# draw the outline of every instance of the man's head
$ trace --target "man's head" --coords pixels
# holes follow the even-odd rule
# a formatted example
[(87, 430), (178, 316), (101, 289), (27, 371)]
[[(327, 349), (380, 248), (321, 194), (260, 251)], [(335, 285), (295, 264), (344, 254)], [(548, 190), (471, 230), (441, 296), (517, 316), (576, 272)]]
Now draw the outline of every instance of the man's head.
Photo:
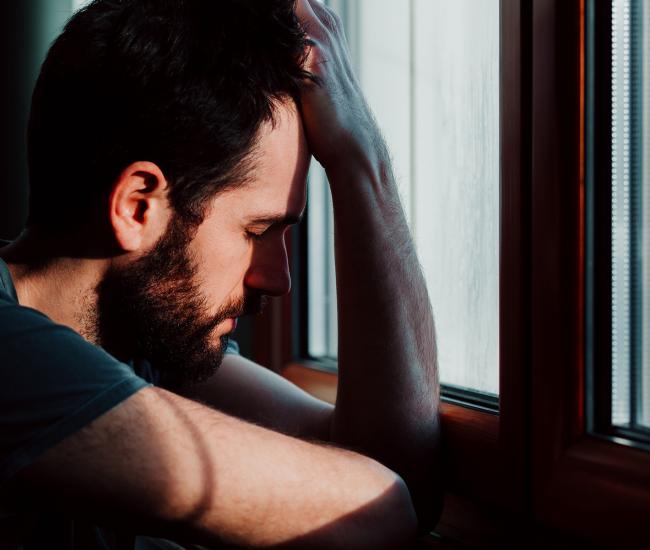
[(202, 379), (218, 365), (227, 333), (233, 329), (233, 317), (258, 309), (262, 296), (286, 293), (290, 284), (283, 238), (287, 227), (304, 209), (304, 184), (309, 156), (296, 104), (302, 79), (310, 76), (302, 70), (306, 41), (288, 0), (96, 0), (70, 21), (49, 52), (34, 93), (28, 138), (31, 193), (28, 227), (65, 235), (82, 231), (109, 239), (113, 248), (105, 275), (99, 285), (93, 331), (108, 351), (151, 358), (177, 383), (181, 378)]
[(298, 97), (300, 81), (307, 76), (302, 67), (307, 42), (294, 14), (292, 0), (96, 0), (71, 19), (48, 53), (34, 92), (28, 136), (30, 183), (30, 209), (28, 225), (53, 229), (86, 227), (102, 214), (113, 183), (125, 167), (138, 160), (156, 163), (169, 183), (169, 198), (177, 216), (199, 223), (207, 199), (226, 187), (238, 184), (247, 178), (260, 125), (272, 120), (276, 102)]
[(163, 372), (165, 384), (171, 387), (206, 379), (220, 364), (229, 333), (234, 329), (237, 316), (260, 311), (264, 296), (278, 296), (288, 293), (291, 284), (285, 242), (286, 230), (299, 220), (305, 207), (306, 195), (305, 181), (310, 158), (300, 116), (294, 103), (277, 107), (275, 124), (266, 123), (261, 127), (255, 166), (246, 184), (222, 192), (208, 201), (203, 222), (194, 228), (177, 216), (170, 216), (164, 200), (164, 189), (159, 186), (162, 176), (155, 165), (140, 162), (129, 166), (118, 178), (109, 202), (109, 220), (119, 247), (126, 253), (114, 258), (97, 289), (98, 301), (90, 332), (107, 349), (121, 357), (145, 357)]

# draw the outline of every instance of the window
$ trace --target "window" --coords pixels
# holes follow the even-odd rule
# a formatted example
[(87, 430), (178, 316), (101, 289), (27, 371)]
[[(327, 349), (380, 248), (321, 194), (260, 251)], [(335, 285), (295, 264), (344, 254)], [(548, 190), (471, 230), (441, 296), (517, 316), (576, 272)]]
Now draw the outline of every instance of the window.
[[(422, 99), (432, 95), (423, 66), (444, 53), (457, 63), (443, 74), (451, 88), (454, 74), (472, 88), (472, 61), (463, 65), (465, 52), (482, 58), (483, 78), (498, 80), (500, 86), (482, 90), (488, 106), (498, 93), (495, 113), (497, 130), (490, 130), (490, 117), (483, 118), (484, 128), (473, 129), (447, 104), (444, 113), (465, 139), (473, 131), (480, 149), (487, 136), (499, 132), (498, 147), (486, 148), (480, 181), (489, 189), (495, 164), (497, 208), (490, 207), (497, 221), (495, 249), (499, 260), (493, 271), (487, 268), (495, 259), (478, 265), (484, 283), (494, 274), (497, 286), (484, 295), (497, 300), (486, 310), (498, 327), (491, 339), (497, 350), (483, 353), (496, 367), (498, 385), (455, 379), (443, 370), (455, 361), (443, 356), (441, 372), (446, 383), (498, 394), (498, 414), (473, 391), (449, 392), (442, 409), (448, 459), (449, 493), (439, 532), (469, 544), (496, 546), (511, 537), (514, 525), (538, 525), (537, 538), (551, 546), (565, 539), (611, 546), (634, 546), (645, 532), (650, 500), (649, 401), (648, 262), (648, 110), (649, 38), (648, 3), (640, 0), (573, 0), (472, 2), (473, 13), (464, 11), (471, 3), (415, 0), (403, 3), (385, 1), (369, 15), (363, 13), (366, 2), (330, 2), (344, 18), (363, 84), (368, 92), (393, 154), (420, 257), (445, 254), (434, 247), (426, 249), (430, 226), (419, 188), (432, 161), (451, 171), (453, 152), (441, 160), (423, 151), (440, 137), (435, 123), (440, 101), (433, 105)], [(326, 182), (315, 172), (310, 196), (309, 241), (292, 241), (292, 249), (309, 256), (309, 293), (302, 284), (303, 301), (292, 312), (306, 314), (320, 299), (320, 329), (310, 316), (310, 333), (290, 359), (304, 363), (304, 356), (335, 358), (334, 300), (328, 233), (331, 229)], [(435, 289), (431, 292), (441, 343), (445, 338), (444, 303), (436, 302)], [(364, 68), (364, 31), (382, 42), (365, 50), (367, 56), (377, 55), (377, 64)], [(471, 29), (475, 10), (484, 10), (482, 31), (452, 32), (458, 27)], [(391, 64), (391, 78), (380, 85), (381, 65), (404, 62), (401, 73)], [(492, 55), (491, 31), (498, 33), (498, 63)], [(381, 93), (393, 99), (384, 123)], [(438, 13), (438, 27), (432, 26), (430, 13)], [(464, 160), (479, 158), (474, 149)], [(381, 28), (382, 15), (390, 22)]]
[[(442, 369), (446, 397), (443, 412), (449, 451), (451, 499), (463, 494), (488, 496), (502, 507), (517, 508), (525, 497), (524, 472), (525, 375), (523, 369), (528, 343), (524, 314), (526, 310), (526, 195), (521, 136), (525, 121), (521, 111), (521, 8), (518, 2), (508, 2), (505, 12), (500, 2), (437, 2), (413, 0), (405, 4), (389, 1), (330, 1), (343, 19), (357, 72), (393, 154), (398, 185), (430, 286), (439, 339), (474, 344), (464, 356), (465, 345), (448, 345)], [(294, 300), (291, 307), (276, 305), (276, 313), (282, 308), (285, 326), (293, 326), (291, 355), (261, 334), (268, 350), (257, 358), (282, 355), (290, 365), (283, 370), (285, 376), (322, 396), (323, 385), (334, 384), (335, 376), (318, 371), (332, 370), (336, 354), (336, 307), (332, 252), (332, 217), (328, 186), (321, 167), (314, 165), (310, 177), (307, 220), (308, 234), (292, 233)], [(460, 520), (467, 535), (467, 522), (457, 517), (442, 518), (446, 531), (454, 531), (454, 521)], [(455, 208), (456, 218), (444, 211), (438, 198), (442, 195)], [(457, 247), (445, 246), (446, 225), (451, 225)], [(448, 261), (451, 274), (447, 278), (437, 266), (441, 254)], [(448, 284), (457, 277), (464, 277), (448, 301)], [(476, 456), (482, 456), (482, 468), (476, 469)], [(470, 219), (468, 210), (480, 213)], [(301, 370), (306, 364), (317, 371)], [(269, 322), (268, 335), (276, 326)], [(298, 329), (307, 325), (306, 336)]]
[[(470, 0), (451, 2), (411, 1), (405, 4), (387, 0), (341, 0), (329, 3), (343, 16), (355, 69), (392, 154), (395, 173), (403, 205), (426, 277), (437, 323), (441, 380), (452, 395), (467, 389), (483, 397), (483, 402), (496, 407), (499, 382), (499, 0), (477, 2)], [(308, 356), (317, 359), (337, 359), (337, 330), (332, 211), (326, 176), (317, 163), (311, 170), (308, 206)]]
[(650, 9), (647, 2), (628, 0), (615, 0), (612, 4), (612, 50), (611, 55), (612, 77), (612, 132), (611, 175), (612, 179), (611, 212), (611, 275), (612, 281), (611, 304), (611, 359), (612, 365), (611, 424), (636, 438), (648, 438), (650, 425), (650, 287), (650, 139)]
[[(642, 228), (632, 221), (639, 211), (632, 196), (642, 190), (633, 177), (634, 143), (637, 139), (631, 129), (643, 121), (631, 108), (642, 87), (636, 87), (631, 59), (641, 60), (641, 51), (634, 46), (632, 18), (624, 12), (640, 7), (642, 2), (590, 1), (555, 3), (553, 7), (535, 6), (533, 20), (545, 21), (544, 33), (534, 33), (532, 93), (534, 110), (532, 173), (533, 262), (532, 339), (532, 499), (535, 518), (541, 523), (608, 546), (637, 545), (644, 531), (649, 499), (650, 454), (636, 443), (641, 430), (624, 431), (623, 410), (631, 414), (633, 388), (639, 388), (637, 381), (624, 382), (625, 373), (635, 373), (641, 324), (636, 314), (643, 286), (632, 268), (640, 259), (637, 252)], [(542, 52), (563, 52), (562, 60), (550, 64)], [(579, 52), (567, 57), (564, 52)]]
[[(592, 349), (591, 363), (595, 393), (590, 410), (590, 431), (633, 444), (649, 442), (650, 394), (649, 357), (650, 335), (647, 316), (649, 291), (648, 268), (650, 199), (649, 156), (650, 57), (647, 53), (650, 33), (650, 9), (646, 3), (633, 0), (615, 0), (609, 4), (610, 13), (598, 12), (606, 27), (608, 49), (597, 49), (592, 43), (589, 69), (594, 75), (587, 115), (588, 132), (587, 167), (589, 172), (588, 259), (590, 265), (587, 301), (596, 322), (588, 330), (588, 344)], [(597, 97), (597, 83), (607, 92)], [(608, 156), (596, 158), (598, 153)]]

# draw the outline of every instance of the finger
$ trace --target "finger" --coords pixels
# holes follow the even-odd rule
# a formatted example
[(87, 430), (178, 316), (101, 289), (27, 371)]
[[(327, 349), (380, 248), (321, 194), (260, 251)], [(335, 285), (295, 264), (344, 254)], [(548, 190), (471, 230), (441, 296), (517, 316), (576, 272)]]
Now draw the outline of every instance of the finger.
[(323, 37), (326, 32), (326, 28), (321, 19), (317, 14), (312, 3), (308, 0), (296, 0), (294, 9), (297, 16), (308, 34), (312, 35), (317, 39)]
[(351, 70), (349, 59), (349, 52), (350, 50), (342, 21), (338, 13), (334, 10), (318, 0), (304, 0), (309, 4), (319, 21), (325, 32), (319, 38), (326, 44), (334, 45), (336, 47), (330, 49), (330, 54), (343, 61), (347, 69)]
[(337, 33), (343, 28), (338, 14), (333, 10), (317, 0), (307, 0), (316, 16), (322, 25), (330, 31)]
[(315, 13), (309, 1), (307, 0), (296, 0), (294, 10), (298, 18), (303, 24), (311, 22), (318, 22), (318, 18)]

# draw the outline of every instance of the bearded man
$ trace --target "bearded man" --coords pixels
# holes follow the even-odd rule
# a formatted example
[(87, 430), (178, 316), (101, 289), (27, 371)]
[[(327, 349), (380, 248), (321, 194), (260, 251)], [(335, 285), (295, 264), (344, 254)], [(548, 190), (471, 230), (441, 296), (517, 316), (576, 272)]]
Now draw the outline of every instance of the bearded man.
[[(429, 299), (392, 176), (388, 154), (351, 69), (339, 19), (316, 0), (96, 0), (73, 17), (49, 51), (34, 92), (29, 128), (30, 214), (22, 236), (0, 248), (0, 420), (2, 548), (145, 548), (147, 535), (209, 546), (295, 548), (400, 548), (436, 522), (441, 506), (438, 388), (434, 330)], [(280, 296), (291, 289), (284, 233), (302, 217), (306, 198), (306, 176), (311, 154), (324, 166), (330, 182), (335, 214), (339, 325), (339, 389), (335, 408), (317, 400), (270, 371), (241, 357), (228, 339), (239, 316), (260, 311), (265, 296)]]

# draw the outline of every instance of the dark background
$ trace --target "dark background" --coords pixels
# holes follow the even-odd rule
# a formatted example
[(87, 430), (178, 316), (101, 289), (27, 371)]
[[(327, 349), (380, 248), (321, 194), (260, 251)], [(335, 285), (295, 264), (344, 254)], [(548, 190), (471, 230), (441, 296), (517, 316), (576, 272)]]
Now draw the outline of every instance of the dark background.
[(23, 227), (26, 218), (28, 197), (25, 136), (31, 96), (40, 65), (52, 40), (58, 33), (72, 12), (72, 0), (25, 0), (0, 3), (0, 68), (2, 79), (0, 102), (2, 129), (0, 165), (0, 238), (11, 239), (16, 237)]

